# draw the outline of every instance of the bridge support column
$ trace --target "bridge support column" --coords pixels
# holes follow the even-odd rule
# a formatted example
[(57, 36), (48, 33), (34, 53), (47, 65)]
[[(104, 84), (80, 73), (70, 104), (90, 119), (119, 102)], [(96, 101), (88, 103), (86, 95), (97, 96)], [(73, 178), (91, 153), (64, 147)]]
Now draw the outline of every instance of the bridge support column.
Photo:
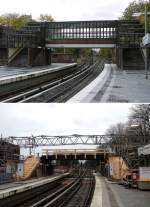
[(117, 54), (118, 53), (117, 55), (118, 59), (117, 63), (120, 69), (123, 70), (123, 48), (118, 48)]
[(40, 66), (49, 65), (51, 62), (51, 50), (49, 50), (46, 48), (29, 48), (28, 51), (28, 65), (31, 66)]
[[(9, 48), (7, 54), (8, 52), (7, 59), (7, 64), (10, 66), (25, 67), (32, 66), (30, 67), (39, 66), (50, 65), (51, 63), (51, 50), (50, 50), (46, 48)], [(0, 50), (0, 66), (1, 64), (1, 54), (5, 55), (4, 54), (4, 53), (5, 52), (1, 53), (1, 48)]]
[(7, 65), (8, 63), (8, 49), (6, 48), (0, 48), (0, 65)]
[(119, 69), (119, 48), (116, 48), (116, 63)]
[(46, 57), (46, 61), (47, 65), (50, 65), (52, 61), (52, 53), (51, 49), (45, 49)]

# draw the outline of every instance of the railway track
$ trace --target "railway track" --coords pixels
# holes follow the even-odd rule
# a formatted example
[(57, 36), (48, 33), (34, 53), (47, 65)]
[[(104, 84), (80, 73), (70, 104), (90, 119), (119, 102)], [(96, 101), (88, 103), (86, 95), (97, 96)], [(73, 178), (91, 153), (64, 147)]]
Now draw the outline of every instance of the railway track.
[(88, 174), (87, 171), (82, 177), (80, 187), (76, 193), (74, 194), (70, 200), (68, 198), (68, 202), (66, 201), (65, 205), (62, 205), (62, 207), (76, 207), (74, 206), (83, 207), (90, 207), (95, 187), (95, 178), (90, 170), (89, 172), (88, 170)]
[(66, 101), (89, 83), (102, 71), (104, 65), (104, 61), (98, 61), (92, 65), (88, 63), (89, 64), (80, 65), (76, 71), (71, 74), (67, 75), (56, 80), (49, 82), (51, 83), (46, 83), (30, 89), (26, 91), (22, 91), (19, 95), (14, 94), (12, 97), (4, 99), (2, 102), (5, 103), (14, 103), (18, 102), (20, 103), (33, 102), (31, 103), (38, 102), (64, 102)]
[(18, 195), (7, 198), (0, 200), (0, 206), (7, 207), (59, 207), (77, 207), (75, 206), (89, 207), (90, 205), (94, 190), (95, 185), (95, 181), (94, 177), (90, 171), (86, 169), (82, 170), (80, 170), (78, 176), (74, 178), (69, 177), (59, 181), (60, 182), (51, 183), (51, 185), (44, 185), (39, 188), (36, 188), (23, 193), (18, 194)]
[(26, 82), (22, 81), (17, 82), (17, 84), (18, 85), (14, 86), (15, 83), (9, 84), (9, 88), (7, 85), (1, 86), (0, 95), (0, 101), (3, 102), (18, 102), (24, 98), (32, 95), (33, 94), (34, 94), (53, 86), (57, 84), (63, 80), (63, 78), (65, 79), (71, 75), (72, 75), (78, 71), (80, 71), (82, 68), (83, 67), (89, 64), (89, 62), (87, 63), (83, 63), (79, 64), (76, 66), (71, 67), (64, 70), (57, 71), (57, 70), (50, 73), (50, 74), (31, 79), (32, 80), (28, 79)]

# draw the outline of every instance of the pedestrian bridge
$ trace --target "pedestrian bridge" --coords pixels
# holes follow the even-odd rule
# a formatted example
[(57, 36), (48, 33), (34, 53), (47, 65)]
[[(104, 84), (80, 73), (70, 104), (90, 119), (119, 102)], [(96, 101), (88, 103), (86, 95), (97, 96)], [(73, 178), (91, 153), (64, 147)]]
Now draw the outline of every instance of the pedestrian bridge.
[(46, 47), (51, 48), (65, 47), (76, 48), (83, 48), (81, 47), (88, 48), (100, 48), (105, 47), (114, 48), (116, 44), (117, 34), (117, 23), (114, 21), (77, 21), (73, 22), (53, 22), (50, 24), (48, 24), (47, 31), (46, 43)]
[[(30, 22), (24, 27), (18, 30), (13, 29), (15, 28), (0, 27), (0, 65), (7, 64), (11, 66), (17, 66), (23, 64), (22, 66), (32, 66), (49, 65), (51, 61), (51, 49), (54, 48), (116, 48), (116, 61), (119, 67), (123, 69), (123, 60), (128, 59), (135, 56), (138, 60), (138, 56), (142, 54), (134, 54), (133, 49), (140, 53), (140, 44), (144, 35), (144, 30), (142, 25), (138, 21), (132, 20), (133, 21), (125, 20), (108, 20), (106, 21), (94, 21), (54, 22)], [(132, 62), (135, 62), (134, 58)], [(129, 65), (128, 63), (125, 65)]]
[(58, 22), (30, 22), (24, 27), (19, 30), (15, 30), (12, 28), (0, 27), (0, 48), (29, 48), (46, 47), (50, 48), (57, 47), (114, 47), (121, 44), (125, 45), (127, 47), (139, 44), (139, 42), (144, 35), (144, 28), (140, 25), (138, 21), (120, 20), (108, 20), (106, 21), (90, 21)]

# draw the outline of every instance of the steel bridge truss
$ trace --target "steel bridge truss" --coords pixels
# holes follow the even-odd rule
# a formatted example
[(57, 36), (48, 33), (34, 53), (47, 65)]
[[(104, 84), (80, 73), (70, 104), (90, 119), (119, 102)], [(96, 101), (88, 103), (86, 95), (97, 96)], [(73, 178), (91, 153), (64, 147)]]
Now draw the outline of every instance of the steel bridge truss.
[(12, 137), (12, 136), (5, 138), (1, 138), (7, 142), (18, 145), (21, 147), (30, 148), (30, 147), (47, 146), (51, 146), (70, 145), (101, 145), (109, 141), (111, 137), (108, 135), (79, 135), (61, 136), (52, 136), (40, 135), (40, 136), (22, 137)]
[[(131, 145), (137, 145), (141, 146), (145, 144), (145, 142), (143, 138), (143, 136), (135, 136), (115, 135), (78, 135), (74, 134), (76, 135), (62, 136), (50, 136), (44, 135), (36, 136), (20, 137), (16, 137), (12, 136), (4, 138), (1, 138), (2, 140), (13, 144), (18, 145), (21, 147), (29, 148), (33, 147), (44, 146), (53, 146), (72, 145), (92, 145), (105, 146), (107, 145), (116, 147), (120, 146), (125, 147)], [(148, 139), (149, 141), (149, 136), (148, 138), (147, 136), (146, 143)]]

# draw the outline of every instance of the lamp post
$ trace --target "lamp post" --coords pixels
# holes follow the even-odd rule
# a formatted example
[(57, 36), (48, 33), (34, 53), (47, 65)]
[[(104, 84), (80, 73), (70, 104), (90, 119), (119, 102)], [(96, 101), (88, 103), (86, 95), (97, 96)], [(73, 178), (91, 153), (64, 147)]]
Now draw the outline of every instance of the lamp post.
[[(147, 46), (145, 46), (145, 78), (148, 79), (148, 61), (147, 50)], [(147, 4), (145, 4), (145, 37), (147, 33)]]
[[(145, 12), (143, 13), (134, 13), (133, 16), (136, 17), (141, 16), (139, 15), (144, 15), (145, 16), (144, 20), (145, 26), (145, 38), (147, 34), (147, 15), (150, 14), (150, 12), (147, 12), (147, 1), (145, 4)], [(145, 79), (148, 79), (148, 56), (147, 51), (147, 47), (145, 44), (144, 48), (145, 46)]]

